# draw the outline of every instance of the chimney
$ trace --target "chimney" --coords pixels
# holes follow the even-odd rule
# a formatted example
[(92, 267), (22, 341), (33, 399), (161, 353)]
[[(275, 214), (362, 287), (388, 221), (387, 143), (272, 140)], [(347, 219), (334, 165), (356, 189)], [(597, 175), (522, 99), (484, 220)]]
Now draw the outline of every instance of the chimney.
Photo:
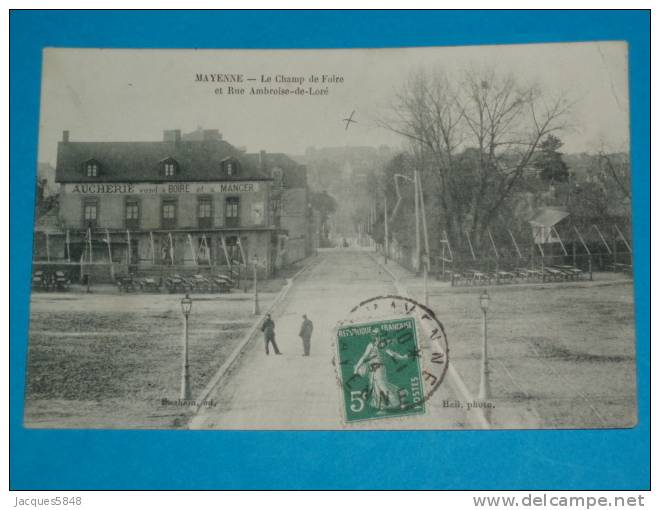
[(261, 170), (265, 170), (266, 164), (266, 151), (264, 150), (260, 150), (259, 155), (258, 161), (259, 163), (259, 167)]
[(222, 140), (222, 135), (220, 134), (218, 129), (207, 129), (203, 130), (203, 141), (207, 141)]
[(166, 142), (172, 142), (177, 143), (177, 144), (181, 142), (181, 132), (180, 128), (175, 130), (164, 130), (163, 133), (163, 141)]
[(62, 142), (64, 143), (68, 143), (69, 141), (69, 132), (68, 130), (64, 130), (62, 134)]

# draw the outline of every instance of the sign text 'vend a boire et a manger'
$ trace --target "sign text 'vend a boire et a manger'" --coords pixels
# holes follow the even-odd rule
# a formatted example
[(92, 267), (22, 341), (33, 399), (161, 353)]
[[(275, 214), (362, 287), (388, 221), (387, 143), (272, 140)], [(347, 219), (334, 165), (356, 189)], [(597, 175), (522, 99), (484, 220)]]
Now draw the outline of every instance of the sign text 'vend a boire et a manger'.
[(255, 193), (260, 191), (259, 182), (177, 182), (175, 183), (80, 183), (64, 185), (64, 193), (97, 194), (142, 194), (147, 195), (170, 194), (203, 193)]

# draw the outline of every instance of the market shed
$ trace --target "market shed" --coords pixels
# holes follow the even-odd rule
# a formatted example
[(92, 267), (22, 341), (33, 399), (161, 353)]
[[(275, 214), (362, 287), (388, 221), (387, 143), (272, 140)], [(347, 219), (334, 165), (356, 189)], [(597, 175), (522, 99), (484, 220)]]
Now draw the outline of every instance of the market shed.
[(541, 244), (562, 243), (561, 239), (555, 227), (568, 217), (569, 213), (563, 208), (559, 207), (547, 207), (538, 211), (529, 221), (532, 228), (533, 239), (535, 244)]

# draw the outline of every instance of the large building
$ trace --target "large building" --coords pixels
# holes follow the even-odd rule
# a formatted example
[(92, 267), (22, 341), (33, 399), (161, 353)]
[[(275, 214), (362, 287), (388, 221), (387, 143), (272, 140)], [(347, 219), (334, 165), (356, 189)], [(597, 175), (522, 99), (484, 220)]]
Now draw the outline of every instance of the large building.
[(273, 173), (263, 160), (265, 152), (250, 156), (223, 140), (217, 130), (203, 130), (200, 136), (184, 137), (179, 130), (164, 131), (163, 141), (154, 142), (72, 142), (66, 130), (58, 147), (55, 181), (60, 185), (57, 221), (37, 223), (35, 259), (81, 265), (81, 273), (95, 269), (111, 277), (124, 272), (166, 268), (171, 265), (182, 270), (207, 266), (223, 267), (257, 264), (262, 274), (270, 274), (275, 264), (273, 253), (278, 241), (278, 231), (271, 205)]

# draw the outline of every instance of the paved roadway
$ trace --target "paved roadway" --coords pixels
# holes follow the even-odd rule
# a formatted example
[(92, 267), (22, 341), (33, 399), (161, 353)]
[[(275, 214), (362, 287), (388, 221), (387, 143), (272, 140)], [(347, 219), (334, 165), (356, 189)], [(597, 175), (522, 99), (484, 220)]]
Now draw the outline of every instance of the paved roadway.
[[(261, 336), (249, 344), (235, 368), (208, 397), (218, 403), (214, 408), (202, 410), (190, 423), (190, 428), (237, 429), (391, 429), (463, 428), (467, 426), (470, 418), (465, 410), (442, 407), (442, 401), (459, 399), (446, 380), (432, 397), (425, 416), (375, 420), (348, 425), (341, 422), (340, 393), (334, 369), (331, 363), (333, 356), (332, 328), (343, 318), (353, 306), (366, 298), (396, 292), (391, 278), (365, 251), (333, 250), (321, 252), (310, 268), (299, 277), (285, 299), (273, 314), (276, 325), (277, 341), (283, 356), (266, 356)], [(302, 357), (302, 343), (298, 335), (303, 313), (308, 315), (315, 325), (310, 358)]]

